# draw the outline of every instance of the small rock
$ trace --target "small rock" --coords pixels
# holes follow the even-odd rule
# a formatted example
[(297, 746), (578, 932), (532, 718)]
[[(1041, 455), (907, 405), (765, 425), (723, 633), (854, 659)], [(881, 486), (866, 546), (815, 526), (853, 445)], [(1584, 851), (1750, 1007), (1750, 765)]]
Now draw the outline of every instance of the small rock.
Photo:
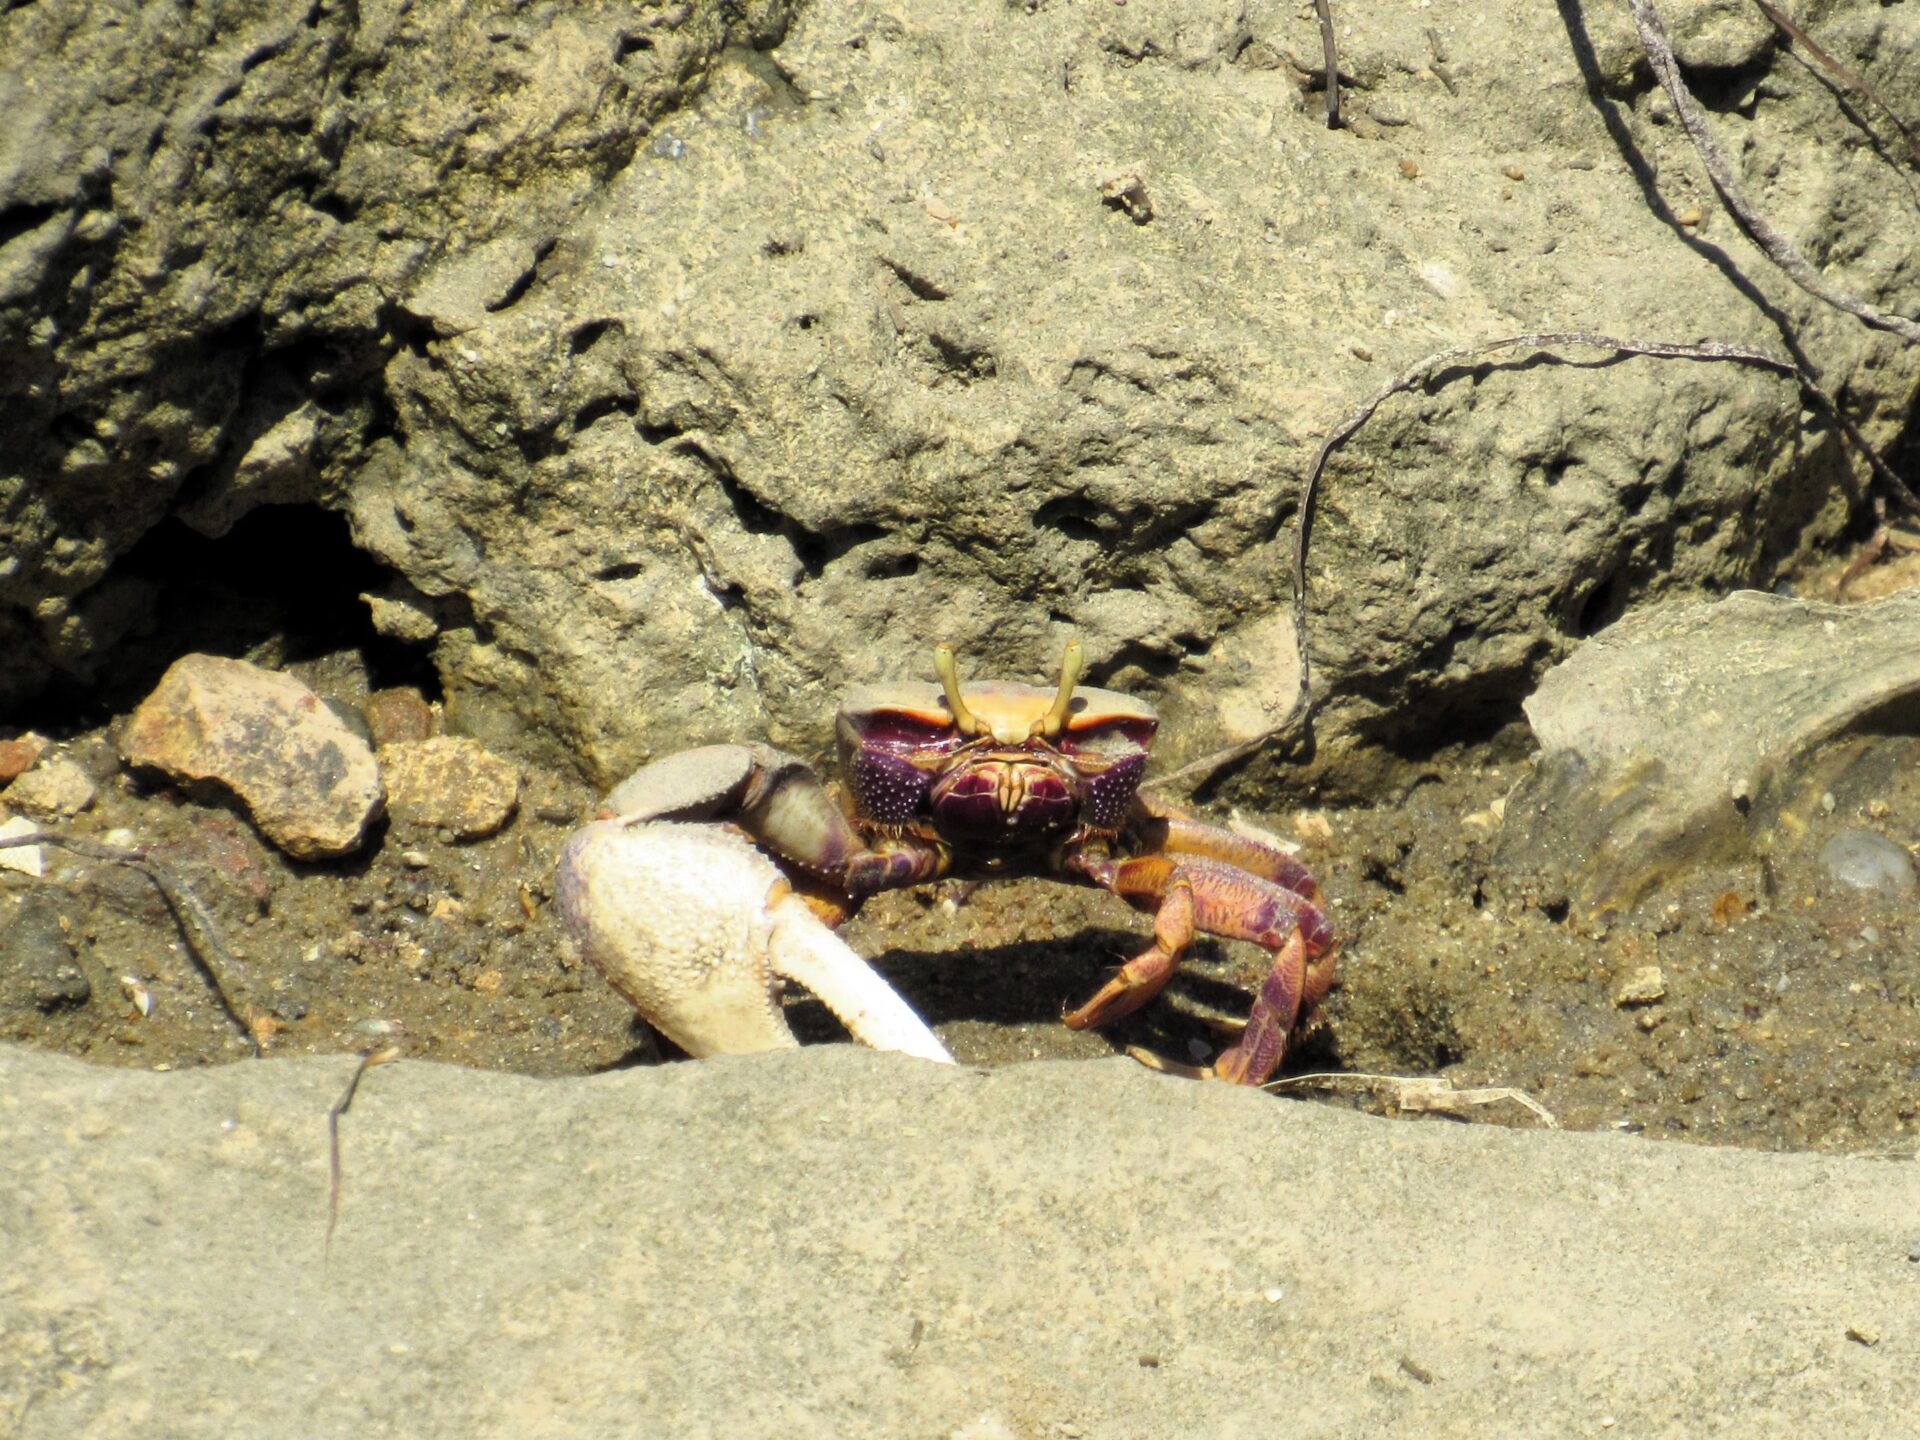
[(122, 975), (120, 981), (124, 993), (137, 1012), (144, 1018), (151, 1017), (154, 1007), (154, 1002), (151, 990), (141, 978), (133, 975)]
[(41, 820), (68, 819), (92, 806), (97, 792), (91, 779), (79, 765), (64, 756), (48, 756), (12, 782), (6, 792), (9, 808)]
[(47, 1014), (83, 1006), (91, 999), (92, 989), (89, 981), (77, 965), (67, 962), (41, 979), (34, 992), (34, 1002), (40, 1011)]
[(1667, 993), (1662, 970), (1657, 966), (1643, 966), (1633, 971), (1614, 992), (1613, 1003), (1616, 1008), (1630, 1008), (1651, 1005), (1660, 1002)]
[(436, 719), (432, 707), (419, 690), (413, 687), (395, 687), (376, 691), (369, 695), (363, 711), (375, 748), (399, 742), (426, 740), (435, 735)]
[(1138, 172), (1129, 170), (1112, 175), (1102, 182), (1101, 193), (1103, 202), (1110, 207), (1121, 211), (1137, 225), (1145, 225), (1153, 219), (1155, 212), (1142, 177)]
[(44, 737), (28, 732), (14, 738), (0, 741), (0, 786), (6, 785), (28, 770), (39, 760), (48, 745)]
[(20, 997), (45, 1014), (86, 1004), (92, 990), (83, 972), (75, 965), (72, 945), (68, 937), (70, 923), (60, 901), (46, 889), (34, 889), (22, 894), (0, 929), (0, 952), (8, 962), (0, 974), (0, 1008)]
[(302, 860), (340, 856), (356, 850), (383, 805), (379, 771), (370, 749), (301, 682), (239, 660), (196, 654), (178, 660), (127, 723), (121, 751), (130, 764), (154, 767), (180, 779), (216, 781), (237, 794), (266, 838), (286, 853)]
[(1832, 879), (1854, 889), (1879, 891), (1895, 898), (1911, 897), (1920, 887), (1911, 858), (1906, 850), (1891, 840), (1871, 830), (1849, 827), (1836, 832), (1819, 853), (1820, 863)]
[(1300, 811), (1294, 818), (1294, 827), (1297, 834), (1304, 840), (1323, 842), (1331, 840), (1333, 833), (1332, 823), (1324, 811)]
[(442, 736), (428, 739), (400, 741), (382, 747), (379, 756), (392, 813), (397, 823), (449, 831), (459, 841), (493, 834), (513, 816), (518, 800), (518, 771), (471, 738)]
[(1873, 1347), (1879, 1343), (1880, 1335), (1877, 1329), (1869, 1326), (1855, 1324), (1848, 1326), (1845, 1333), (1848, 1339), (1865, 1347)]

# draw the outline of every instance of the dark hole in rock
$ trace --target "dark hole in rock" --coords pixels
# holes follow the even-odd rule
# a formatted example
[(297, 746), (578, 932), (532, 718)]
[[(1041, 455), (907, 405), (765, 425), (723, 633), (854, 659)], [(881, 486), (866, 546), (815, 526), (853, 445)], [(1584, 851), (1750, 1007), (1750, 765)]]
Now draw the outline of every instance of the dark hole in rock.
[(1625, 589), (1622, 576), (1615, 572), (1595, 586), (1582, 602), (1575, 618), (1572, 634), (1577, 638), (1588, 638), (1619, 619), (1625, 608)]
[(392, 572), (353, 545), (345, 517), (312, 505), (268, 505), (250, 511), (220, 539), (210, 539), (171, 517), (152, 528), (120, 562), (105, 585), (134, 580), (150, 588), (149, 615), (94, 666), (95, 684), (70, 680), (36, 706), (38, 723), (94, 724), (143, 700), (173, 660), (194, 652), (246, 657), (274, 667), (346, 651), (358, 651), (371, 688), (410, 684), (435, 699), (441, 691), (428, 649), (376, 633), (363, 593), (382, 593), (394, 578)]

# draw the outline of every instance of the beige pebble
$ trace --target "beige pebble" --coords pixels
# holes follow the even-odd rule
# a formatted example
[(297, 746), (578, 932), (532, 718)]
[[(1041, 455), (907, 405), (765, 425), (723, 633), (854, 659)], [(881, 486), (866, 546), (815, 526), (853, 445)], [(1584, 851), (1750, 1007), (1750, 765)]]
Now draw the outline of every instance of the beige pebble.
[(1616, 1008), (1629, 1008), (1655, 1004), (1664, 998), (1667, 992), (1664, 976), (1659, 966), (1638, 967), (1615, 990), (1612, 999)]

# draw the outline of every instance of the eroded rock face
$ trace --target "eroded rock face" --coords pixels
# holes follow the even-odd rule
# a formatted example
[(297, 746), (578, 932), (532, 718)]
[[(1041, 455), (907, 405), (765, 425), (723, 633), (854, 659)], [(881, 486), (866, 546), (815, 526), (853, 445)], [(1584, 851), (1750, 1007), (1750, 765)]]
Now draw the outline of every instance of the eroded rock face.
[(281, 0), (231, 0), (200, 7), (43, 0), (0, 13), (0, 469), (0, 707), (31, 694), (55, 669), (85, 675), (137, 617), (113, 602), (112, 563), (169, 511), (216, 535), (254, 504), (311, 501), (338, 493), (384, 408), (380, 367), (419, 327), (400, 302), (428, 265), (451, 254), (503, 291), (597, 184), (624, 164), (657, 115), (684, 102), (725, 43), (768, 41), (785, 22), (782, 2), (526, 6), (504, 0), (367, 8)]
[(128, 764), (153, 767), (179, 779), (215, 782), (237, 794), (266, 838), (296, 859), (319, 859), (347, 854), (358, 848), (370, 823), (380, 814), (384, 796), (372, 751), (301, 682), (242, 661), (195, 654), (176, 663), (128, 721), (121, 743)]
[[(475, 622), (441, 632), (450, 717), (489, 738), (557, 729), (602, 779), (680, 743), (747, 736), (816, 749), (843, 684), (922, 674), (932, 641), (951, 640), (975, 672), (1038, 680), (1069, 628), (1086, 638), (1095, 682), (1144, 691), (1167, 716), (1161, 758), (1173, 762), (1271, 725), (1296, 685), (1284, 574), (1295, 488), (1322, 433), (1386, 375), (1440, 346), (1555, 323), (1629, 334), (1775, 339), (1732, 282), (1655, 215), (1585, 87), (1566, 33), (1494, 11), (1452, 17), (1454, 56), (1503, 54), (1502, 66), (1448, 93), (1415, 18), (1354, 13), (1347, 55), (1370, 86), (1361, 106), (1410, 124), (1329, 134), (1299, 97), (1285, 55), (1313, 55), (1313, 27), (1289, 10), (1184, 4), (1092, 10), (916, 5), (910, 17), (827, 3), (806, 10), (769, 67), (722, 63), (698, 105), (674, 116), (501, 310), (444, 290), (416, 297), (454, 337), (390, 367), (402, 438), (350, 496), (359, 541), (408, 574), (473, 599)], [(1395, 401), (1334, 462), (1314, 555), (1323, 756), (1516, 704), (1541, 669), (1648, 592), (1753, 583), (1839, 517), (1837, 448), (1803, 427), (1793, 385), (1734, 367), (1637, 361), (1598, 367), (1513, 366)], [(1817, 316), (1783, 289), (1781, 303), (1821, 341), (1908, 389), (1914, 364), (1888, 341)], [(1691, 162), (1643, 112), (1618, 110), (1630, 142), (1679, 172)], [(1605, 36), (1603, 83), (1636, 103), (1626, 34)], [(1136, 172), (1151, 209), (1111, 203), (1109, 180)], [(1770, 153), (1799, 174), (1796, 138), (1758, 131)], [(1766, 272), (1723, 226), (1713, 240)], [(1891, 279), (1891, 249), (1865, 268)]]
[[(1882, 444), (1910, 415), (1920, 357), (1794, 291), (1725, 223), (1643, 72), (1625, 14), (1506, 2), (1449, 11), (1349, 6), (1340, 19), (1354, 125), (1329, 133), (1299, 81), (1319, 61), (1317, 29), (1295, 5), (1169, 0), (1123, 7), (821, 4), (746, 8), (431, 7), (390, 16), (237, 5), (214, 36), (104, 40), (45, 0), (0, 16), (0, 50), (80, 77), (35, 91), (52, 145), (0, 165), (0, 192), (43, 219), (1, 248), (0, 339), (31, 336), (0, 376), (16, 474), (0, 523), (22, 560), (0, 575), (0, 698), (27, 693), (52, 664), (82, 670), (139, 607), (113, 603), (111, 560), (170, 507), (213, 532), (260, 500), (317, 499), (348, 511), (358, 543), (398, 573), (375, 622), (436, 651), (451, 725), (494, 746), (569, 755), (603, 784), (664, 749), (727, 737), (823, 748), (840, 687), (919, 673), (934, 640), (951, 640), (976, 672), (1040, 679), (1069, 628), (1086, 638), (1092, 682), (1141, 691), (1167, 716), (1160, 752), (1171, 763), (1266, 727), (1297, 685), (1283, 596), (1294, 494), (1320, 437), (1389, 375), (1443, 347), (1546, 327), (1779, 345), (1779, 316)], [(1546, 666), (1643, 597), (1763, 583), (1798, 546), (1838, 528), (1849, 461), (1780, 377), (1727, 365), (1638, 360), (1602, 366), (1503, 365), (1392, 401), (1334, 460), (1316, 530), (1314, 616), (1322, 761), (1511, 711)], [(1866, 298), (1907, 309), (1904, 195), (1797, 65), (1769, 71), (1770, 29), (1745, 7), (1666, 6), (1683, 60), (1753, 79), (1713, 121), (1778, 223)], [(1839, 0), (1795, 13), (1901, 106), (1920, 81), (1889, 59), (1920, 44), (1915, 8)], [(147, 76), (138, 104), (111, 104), (106, 75)]]

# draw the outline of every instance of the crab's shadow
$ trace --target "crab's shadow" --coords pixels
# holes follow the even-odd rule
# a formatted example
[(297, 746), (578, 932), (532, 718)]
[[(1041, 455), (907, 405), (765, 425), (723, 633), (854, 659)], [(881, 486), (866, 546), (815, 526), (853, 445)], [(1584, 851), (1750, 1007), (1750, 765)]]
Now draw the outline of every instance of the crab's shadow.
[[(1097, 926), (1047, 939), (937, 950), (890, 948), (870, 958), (874, 967), (929, 1026), (962, 1028), (947, 1036), (959, 1059), (968, 1060), (983, 1027), (1019, 1033), (1025, 1046), (1038, 1034), (1057, 1046), (1060, 1057), (1138, 1047), (1179, 1060), (1198, 1059), (1231, 1042), (1219, 1023), (1244, 1020), (1267, 958), (1254, 947), (1225, 946), (1211, 939), (1197, 939), (1165, 991), (1134, 1014), (1089, 1034), (1077, 1035), (1060, 1024), (1062, 1014), (1095, 994), (1121, 964), (1151, 940), (1140, 931)], [(804, 1045), (845, 1039), (847, 1034), (826, 1008), (811, 997), (794, 996), (785, 1008), (789, 1025)]]

